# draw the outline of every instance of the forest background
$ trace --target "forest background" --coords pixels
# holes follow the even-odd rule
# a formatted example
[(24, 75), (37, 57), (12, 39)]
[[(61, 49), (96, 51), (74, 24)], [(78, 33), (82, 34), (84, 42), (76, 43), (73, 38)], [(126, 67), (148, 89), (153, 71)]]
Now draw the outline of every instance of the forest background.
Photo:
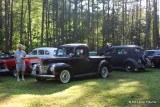
[(12, 52), (16, 49), (18, 44), (20, 43), (24, 45), (27, 52), (30, 52), (33, 48), (42, 47), (57, 47), (60, 45), (70, 43), (85, 43), (89, 45), (91, 51), (95, 51), (104, 46), (111, 45), (138, 45), (145, 49), (160, 49), (160, 37), (159, 33), (160, 29), (159, 16), (159, 0), (0, 0), (0, 52)]

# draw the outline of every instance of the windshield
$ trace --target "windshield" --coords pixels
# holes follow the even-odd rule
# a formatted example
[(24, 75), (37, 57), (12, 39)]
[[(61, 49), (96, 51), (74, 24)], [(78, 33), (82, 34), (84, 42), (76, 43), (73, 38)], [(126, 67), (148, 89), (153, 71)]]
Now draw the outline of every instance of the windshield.
[(160, 55), (160, 51), (156, 51), (155, 54), (156, 55)]
[(143, 50), (140, 48), (136, 48), (134, 49), (136, 53), (143, 53)]
[(67, 47), (63, 48), (59, 48), (57, 51), (56, 56), (72, 56), (74, 51), (74, 48), (72, 47)]
[(154, 51), (147, 51), (145, 52), (147, 56), (153, 56), (154, 55)]
[(14, 58), (13, 54), (4, 54), (4, 53), (0, 55), (0, 59), (9, 59)]

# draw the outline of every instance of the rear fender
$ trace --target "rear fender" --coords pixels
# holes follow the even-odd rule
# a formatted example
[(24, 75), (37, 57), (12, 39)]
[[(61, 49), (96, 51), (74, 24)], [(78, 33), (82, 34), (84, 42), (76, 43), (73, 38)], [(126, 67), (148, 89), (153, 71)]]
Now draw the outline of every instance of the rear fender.
[(135, 62), (137, 61), (131, 58), (129, 58), (127, 59), (123, 62), (123, 69), (125, 65), (125, 64), (129, 62), (131, 62), (136, 68), (138, 63), (139, 62)]
[(99, 63), (98, 72), (99, 74), (100, 72), (100, 70), (102, 66), (106, 66), (108, 69), (110, 73), (111, 71), (111, 66), (108, 61), (104, 60), (103, 60)]

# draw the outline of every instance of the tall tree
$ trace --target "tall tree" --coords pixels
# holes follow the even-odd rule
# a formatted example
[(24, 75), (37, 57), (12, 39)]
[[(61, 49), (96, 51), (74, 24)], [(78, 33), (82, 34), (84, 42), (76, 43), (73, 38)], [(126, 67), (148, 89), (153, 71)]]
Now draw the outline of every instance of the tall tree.
[(74, 11), (74, 42), (76, 43), (78, 38), (77, 37), (77, 22), (78, 24), (77, 19), (77, 10), (78, 0), (74, 0), (75, 5), (74, 3), (75, 6)]
[(149, 45), (149, 37), (150, 29), (150, 25), (149, 21), (150, 23), (149, 18), (149, 0), (146, 0), (146, 31), (145, 42), (145, 46), (146, 50), (149, 46), (148, 43)]
[(32, 39), (31, 26), (31, 0), (28, 0), (28, 36), (29, 46), (30, 52), (32, 49)]
[(43, 0), (43, 5), (42, 10), (43, 8), (42, 13), (42, 19), (41, 32), (41, 47), (43, 47), (43, 44), (44, 40), (43, 42), (44, 38), (44, 18), (46, 5), (46, 0)]
[(21, 22), (20, 26), (21, 24), (20, 33), (20, 43), (22, 44), (23, 43), (22, 39), (23, 35), (23, 12), (24, 4), (24, 0), (22, 0), (21, 9)]
[(2, 11), (2, 0), (0, 0), (0, 38), (2, 35), (2, 26), (3, 24), (2, 19), (3, 21), (2, 16), (3, 18)]
[(158, 30), (159, 32), (158, 27), (158, 23), (157, 16), (158, 18), (157, 13), (157, 0), (153, 0), (154, 12), (154, 17), (153, 30), (154, 46), (154, 49), (158, 49), (159, 47), (158, 48), (159, 42), (159, 36), (158, 33), (159, 35)]

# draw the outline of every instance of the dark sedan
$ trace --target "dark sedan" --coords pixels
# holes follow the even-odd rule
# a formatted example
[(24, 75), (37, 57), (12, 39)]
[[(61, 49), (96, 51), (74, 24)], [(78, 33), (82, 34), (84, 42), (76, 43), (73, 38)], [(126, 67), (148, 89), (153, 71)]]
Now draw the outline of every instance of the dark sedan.
[(114, 46), (110, 47), (105, 51), (104, 56), (111, 56), (111, 59), (112, 69), (126, 69), (124, 70), (128, 72), (137, 71), (141, 69), (144, 70), (145, 68), (144, 64), (142, 62), (141, 58), (143, 54), (143, 50), (138, 46), (134, 45), (124, 45), (122, 46)]

